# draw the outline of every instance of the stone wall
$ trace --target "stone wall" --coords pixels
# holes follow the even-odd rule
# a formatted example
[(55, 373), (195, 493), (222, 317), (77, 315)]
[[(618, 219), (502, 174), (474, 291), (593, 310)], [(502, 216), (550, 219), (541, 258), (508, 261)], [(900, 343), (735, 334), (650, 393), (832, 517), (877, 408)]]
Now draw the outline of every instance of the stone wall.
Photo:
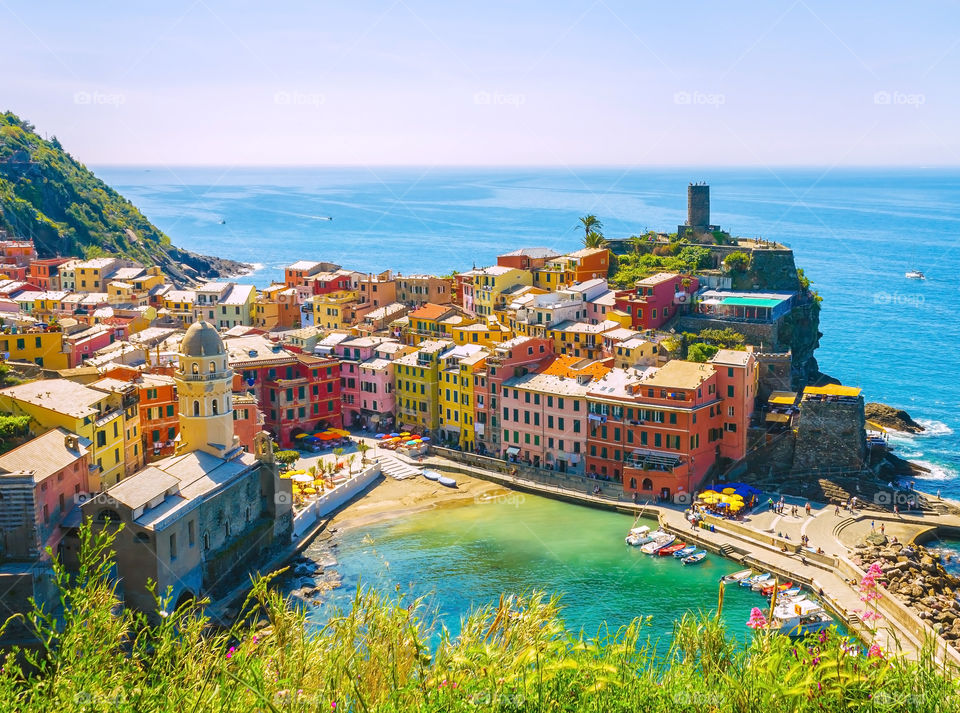
[(792, 391), (792, 352), (787, 352), (757, 352), (758, 370), (758, 399), (760, 403), (765, 404), (773, 391)]
[(801, 402), (792, 472), (807, 472), (835, 468), (855, 470), (864, 467), (866, 452), (864, 406), (862, 397), (848, 400), (815, 401), (806, 399)]
[(767, 349), (779, 350), (785, 346), (780, 344), (778, 340), (778, 322), (763, 323), (759, 322), (741, 322), (696, 315), (685, 315), (678, 318), (672, 326), (679, 332), (688, 332), (697, 333), (704, 329), (731, 329), (745, 336), (747, 343)]

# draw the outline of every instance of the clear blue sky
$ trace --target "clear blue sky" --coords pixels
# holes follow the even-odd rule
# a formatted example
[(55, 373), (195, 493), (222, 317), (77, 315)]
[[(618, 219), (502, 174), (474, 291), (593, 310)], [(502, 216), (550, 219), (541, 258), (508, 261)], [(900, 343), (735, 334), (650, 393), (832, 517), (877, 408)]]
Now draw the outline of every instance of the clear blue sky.
[(372, 2), (165, 0), (157, 3), (0, 0), (0, 95), (3, 107), (31, 120), (43, 134), (56, 134), (74, 155), (89, 164), (252, 164), (790, 165), (960, 165), (960, 7), (954, 2), (698, 2), (488, 0), (474, 3), (427, 0)]

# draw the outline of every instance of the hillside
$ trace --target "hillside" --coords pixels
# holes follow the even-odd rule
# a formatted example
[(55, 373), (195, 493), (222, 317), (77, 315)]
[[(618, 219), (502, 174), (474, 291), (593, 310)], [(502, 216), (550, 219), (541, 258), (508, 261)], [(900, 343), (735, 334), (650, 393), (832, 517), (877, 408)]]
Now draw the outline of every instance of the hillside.
[(41, 257), (67, 256), (92, 257), (108, 255), (127, 257), (149, 265), (160, 265), (173, 282), (184, 286), (201, 278), (215, 278), (238, 273), (249, 267), (239, 262), (195, 254), (172, 245), (170, 239), (147, 219), (134, 205), (103, 182), (66, 152), (55, 137), (45, 140), (36, 133), (33, 126), (10, 112), (0, 113), (0, 230), (6, 231), (9, 237), (32, 238)]

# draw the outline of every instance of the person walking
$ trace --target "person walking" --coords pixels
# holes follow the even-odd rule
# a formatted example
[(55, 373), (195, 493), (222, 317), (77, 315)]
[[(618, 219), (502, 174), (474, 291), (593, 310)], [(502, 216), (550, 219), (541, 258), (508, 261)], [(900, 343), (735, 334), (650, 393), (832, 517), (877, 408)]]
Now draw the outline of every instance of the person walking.
[(840, 514), (840, 505), (841, 504), (837, 503), (835, 505), (835, 516), (839, 516)]
[(812, 508), (810, 503), (808, 501), (805, 505), (806, 515), (810, 517)]
[(885, 535), (885, 523), (881, 523), (880, 527), (880, 531), (881, 535)]

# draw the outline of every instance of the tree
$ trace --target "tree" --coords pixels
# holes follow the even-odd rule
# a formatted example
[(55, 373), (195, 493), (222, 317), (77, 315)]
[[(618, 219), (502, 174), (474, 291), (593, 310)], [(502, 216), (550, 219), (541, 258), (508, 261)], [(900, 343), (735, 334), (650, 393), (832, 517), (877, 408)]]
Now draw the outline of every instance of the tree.
[(584, 246), (587, 248), (603, 248), (609, 244), (602, 234), (595, 232), (588, 232), (584, 239)]
[(29, 424), (31, 420), (29, 416), (22, 416), (2, 415), (0, 418), (0, 453), (4, 453), (14, 447), (21, 440), (28, 435)]
[(601, 236), (603, 226), (601, 221), (593, 214), (589, 214), (580, 218), (579, 221), (583, 227), (584, 231), (584, 241), (588, 248), (587, 242), (588, 238), (591, 233), (596, 233)]
[(736, 251), (727, 255), (723, 261), (724, 266), (731, 272), (744, 272), (748, 269), (750, 262), (750, 257), (747, 253), (740, 251)]
[(627, 241), (630, 246), (632, 251), (634, 255), (639, 256), (644, 245), (644, 240), (641, 236), (632, 235)]
[(287, 466), (293, 465), (300, 457), (299, 451), (295, 450), (282, 450), (276, 452), (274, 455), (275, 459), (280, 463)]
[(700, 343), (696, 343), (689, 346), (687, 357), (687, 361), (703, 363), (713, 356), (719, 351), (719, 347), (712, 345)]
[(361, 464), (366, 463), (366, 453), (372, 448), (367, 443), (361, 440), (357, 444), (357, 450), (361, 456)]

